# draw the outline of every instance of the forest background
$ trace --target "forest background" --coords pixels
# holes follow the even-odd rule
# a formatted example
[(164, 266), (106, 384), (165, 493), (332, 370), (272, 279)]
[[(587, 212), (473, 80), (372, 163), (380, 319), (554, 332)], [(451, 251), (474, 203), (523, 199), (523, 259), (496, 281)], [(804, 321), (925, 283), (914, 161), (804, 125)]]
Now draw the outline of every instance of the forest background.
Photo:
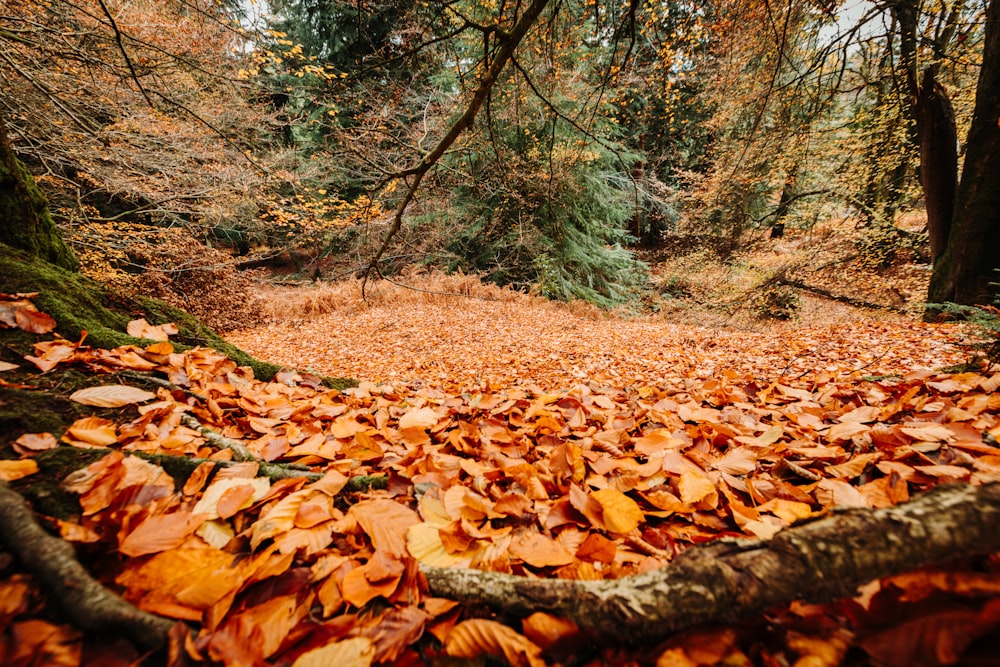
[[(57, 220), (87, 273), (126, 290), (162, 295), (227, 329), (251, 322), (251, 286), (226, 268), (235, 254), (242, 268), (285, 262), (314, 277), (387, 274), (415, 264), (484, 275), (484, 279), (558, 299), (584, 299), (605, 307), (637, 302), (651, 290), (684, 295), (684, 275), (653, 282), (634, 249), (661, 243), (664, 234), (696, 235), (726, 255), (763, 236), (847, 219), (862, 232), (851, 238), (872, 268), (887, 268), (899, 256), (917, 265), (942, 256), (948, 243), (960, 156), (965, 154), (984, 42), (985, 6), (982, 2), (858, 4), (735, 2), (540, 6), (518, 49), (505, 55), (509, 26), (524, 8), (503, 4), (302, 2), (255, 6), (212, 2), (102, 4), (10, 3), (0, 37), (5, 121), (19, 156), (38, 174)], [(950, 261), (939, 262), (936, 293), (927, 301), (988, 304), (996, 259), (978, 251), (997, 239), (989, 220), (952, 241), (976, 275), (957, 287), (945, 279)], [(785, 317), (796, 295), (768, 274), (759, 281), (766, 312)], [(907, 211), (922, 212), (929, 187), (929, 226), (896, 224)], [(996, 181), (975, 159), (971, 182)]]

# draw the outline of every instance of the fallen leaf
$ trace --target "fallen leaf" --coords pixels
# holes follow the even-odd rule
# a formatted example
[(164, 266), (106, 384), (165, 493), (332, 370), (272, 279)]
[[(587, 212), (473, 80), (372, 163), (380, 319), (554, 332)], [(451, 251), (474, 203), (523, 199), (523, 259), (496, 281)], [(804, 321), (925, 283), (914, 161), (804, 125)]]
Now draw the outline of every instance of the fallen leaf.
[(70, 426), (62, 440), (74, 446), (106, 447), (117, 442), (117, 430), (115, 424), (109, 420), (93, 416), (79, 419)]
[(644, 518), (644, 514), (636, 502), (616, 489), (609, 488), (598, 490), (589, 495), (600, 504), (603, 511), (603, 523), (610, 532), (622, 534), (626, 534), (637, 528)]
[(375, 647), (371, 639), (364, 637), (357, 637), (333, 642), (323, 647), (311, 650), (304, 653), (295, 660), (291, 667), (368, 667), (372, 664), (375, 654)]
[(16, 451), (23, 456), (53, 448), (58, 446), (58, 442), (52, 433), (42, 432), (44, 433), (26, 433), (22, 435), (14, 441), (13, 446)]
[(68, 397), (75, 402), (85, 405), (97, 407), (112, 408), (138, 403), (142, 403), (156, 398), (156, 394), (140, 389), (124, 385), (103, 385), (78, 390)]
[(11, 481), (17, 480), (39, 472), (38, 463), (31, 459), (24, 459), (22, 460), (0, 460), (0, 480)]
[(501, 656), (513, 667), (544, 667), (544, 662), (540, 657), (541, 649), (527, 638), (508, 627), (495, 621), (484, 619), (469, 619), (456, 625), (449, 634), (445, 643), (445, 651), (450, 657), (475, 658), (485, 655)]
[(573, 554), (555, 540), (535, 532), (527, 532), (519, 535), (512, 540), (510, 546), (510, 553), (514, 556), (535, 567), (562, 566), (573, 562), (574, 558)]

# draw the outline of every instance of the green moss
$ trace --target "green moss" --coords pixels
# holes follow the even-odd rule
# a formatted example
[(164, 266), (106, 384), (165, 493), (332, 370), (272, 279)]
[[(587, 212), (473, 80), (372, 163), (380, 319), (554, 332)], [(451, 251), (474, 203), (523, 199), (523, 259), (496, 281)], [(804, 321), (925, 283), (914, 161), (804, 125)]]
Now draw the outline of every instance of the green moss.
[[(158, 300), (142, 297), (133, 299), (112, 293), (97, 283), (81, 275), (39, 260), (23, 251), (0, 246), (0, 275), (4, 276), (0, 291), (11, 292), (39, 292), (34, 302), (39, 309), (56, 319), (58, 333), (68, 339), (78, 339), (83, 331), (87, 331), (87, 344), (95, 347), (110, 348), (128, 344), (145, 344), (151, 342), (125, 334), (128, 321), (142, 316), (152, 324), (174, 322), (181, 331), (172, 339), (176, 347), (181, 350), (196, 346), (211, 347), (228, 355), (239, 364), (250, 366), (258, 379), (269, 380), (282, 367), (257, 360), (225, 341), (209, 328), (191, 315)], [(12, 334), (12, 343), (20, 349), (27, 341), (35, 341), (38, 337)]]
[(26, 432), (49, 432), (59, 438), (70, 423), (80, 416), (76, 404), (43, 391), (36, 391), (6, 387), (0, 387), (0, 447), (8, 445)]
[(15, 156), (4, 126), (0, 122), (0, 242), (23, 249), (36, 256), (68, 269), (75, 269), (78, 264), (77, 259), (61, 237), (49, 211), (47, 200), (30, 174)]

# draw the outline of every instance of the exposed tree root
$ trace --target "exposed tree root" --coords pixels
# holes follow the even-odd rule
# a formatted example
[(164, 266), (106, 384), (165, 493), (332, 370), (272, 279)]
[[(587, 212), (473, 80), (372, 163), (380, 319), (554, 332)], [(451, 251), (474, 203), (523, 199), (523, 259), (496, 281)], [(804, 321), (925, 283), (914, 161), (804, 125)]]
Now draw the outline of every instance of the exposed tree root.
[(538, 579), (464, 569), (422, 567), (433, 595), (465, 602), (482, 603), (519, 616), (542, 610), (574, 621), (583, 629), (613, 642), (639, 642), (669, 634), (686, 627), (709, 622), (731, 622), (795, 600), (819, 602), (851, 596), (863, 583), (952, 558), (984, 555), (1000, 550), (1000, 481), (981, 486), (944, 486), (893, 508), (846, 510), (781, 531), (770, 540), (721, 540), (690, 548), (667, 567), (619, 580), (589, 581)]
[(6, 481), (0, 481), (0, 544), (17, 557), (23, 566), (34, 574), (48, 590), (51, 597), (75, 626), (84, 630), (115, 635), (124, 635), (145, 649), (155, 649), (163, 645), (174, 622), (142, 611), (113, 594), (92, 577), (76, 560), (73, 548), (66, 542), (50, 535), (39, 526), (22, 497), (11, 489)]

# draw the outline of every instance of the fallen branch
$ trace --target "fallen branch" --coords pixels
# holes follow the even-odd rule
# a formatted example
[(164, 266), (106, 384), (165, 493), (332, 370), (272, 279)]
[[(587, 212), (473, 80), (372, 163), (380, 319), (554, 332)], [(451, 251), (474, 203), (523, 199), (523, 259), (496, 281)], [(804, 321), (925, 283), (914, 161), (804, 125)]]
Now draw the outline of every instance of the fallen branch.
[(849, 509), (781, 531), (770, 540), (722, 540), (692, 547), (665, 568), (617, 580), (585, 581), (541, 579), (472, 570), (421, 567), (433, 595), (463, 602), (483, 603), (502, 611), (524, 616), (540, 610), (575, 621), (582, 630), (616, 643), (641, 642), (699, 624), (713, 622), (728, 623), (795, 600), (818, 602), (850, 597), (861, 584), (952, 558), (978, 556), (1000, 551), (1000, 481), (981, 486), (943, 486), (896, 507), (884, 509)]
[(240, 462), (255, 461), (259, 460), (251, 453), (247, 447), (240, 442), (224, 436), (210, 428), (200, 423), (195, 417), (190, 414), (185, 412), (182, 417), (181, 421), (187, 427), (197, 431), (211, 444), (218, 448), (231, 450), (235, 459)]
[(155, 649), (163, 645), (174, 622), (142, 611), (113, 594), (92, 577), (76, 559), (74, 550), (68, 543), (45, 532), (35, 520), (24, 499), (9, 487), (8, 482), (0, 481), (0, 543), (20, 561), (22, 565), (36, 576), (74, 625), (83, 630), (117, 635), (123, 634), (145, 649)]
[[(126, 450), (118, 450), (129, 456), (135, 456), (159, 465), (176, 480), (185, 480), (200, 464), (207, 463), (214, 465), (216, 469), (232, 467), (241, 463), (237, 461), (229, 461), (180, 455), (161, 454)], [(68, 447), (60, 447), (39, 453), (35, 458), (44, 472), (54, 468), (65, 474), (75, 469), (73, 463), (66, 460), (67, 454), (77, 454), (80, 462), (79, 468), (92, 463), (95, 459), (95, 451), (99, 457), (116, 450), (110, 449), (79, 449)], [(270, 463), (261, 461), (252, 461), (258, 465), (258, 474), (274, 481), (291, 478), (304, 478), (310, 481), (317, 481), (323, 477), (323, 473), (313, 472), (295, 464)], [(388, 485), (388, 475), (360, 475), (351, 478), (343, 490), (347, 492), (357, 492), (375, 489), (385, 489)]]
[(779, 277), (773, 282), (783, 285), (811, 293), (827, 299), (847, 304), (855, 307), (873, 310), (889, 310), (897, 312), (905, 312), (904, 309), (891, 305), (871, 302), (846, 295), (839, 295), (822, 288), (811, 285), (798, 280)]

